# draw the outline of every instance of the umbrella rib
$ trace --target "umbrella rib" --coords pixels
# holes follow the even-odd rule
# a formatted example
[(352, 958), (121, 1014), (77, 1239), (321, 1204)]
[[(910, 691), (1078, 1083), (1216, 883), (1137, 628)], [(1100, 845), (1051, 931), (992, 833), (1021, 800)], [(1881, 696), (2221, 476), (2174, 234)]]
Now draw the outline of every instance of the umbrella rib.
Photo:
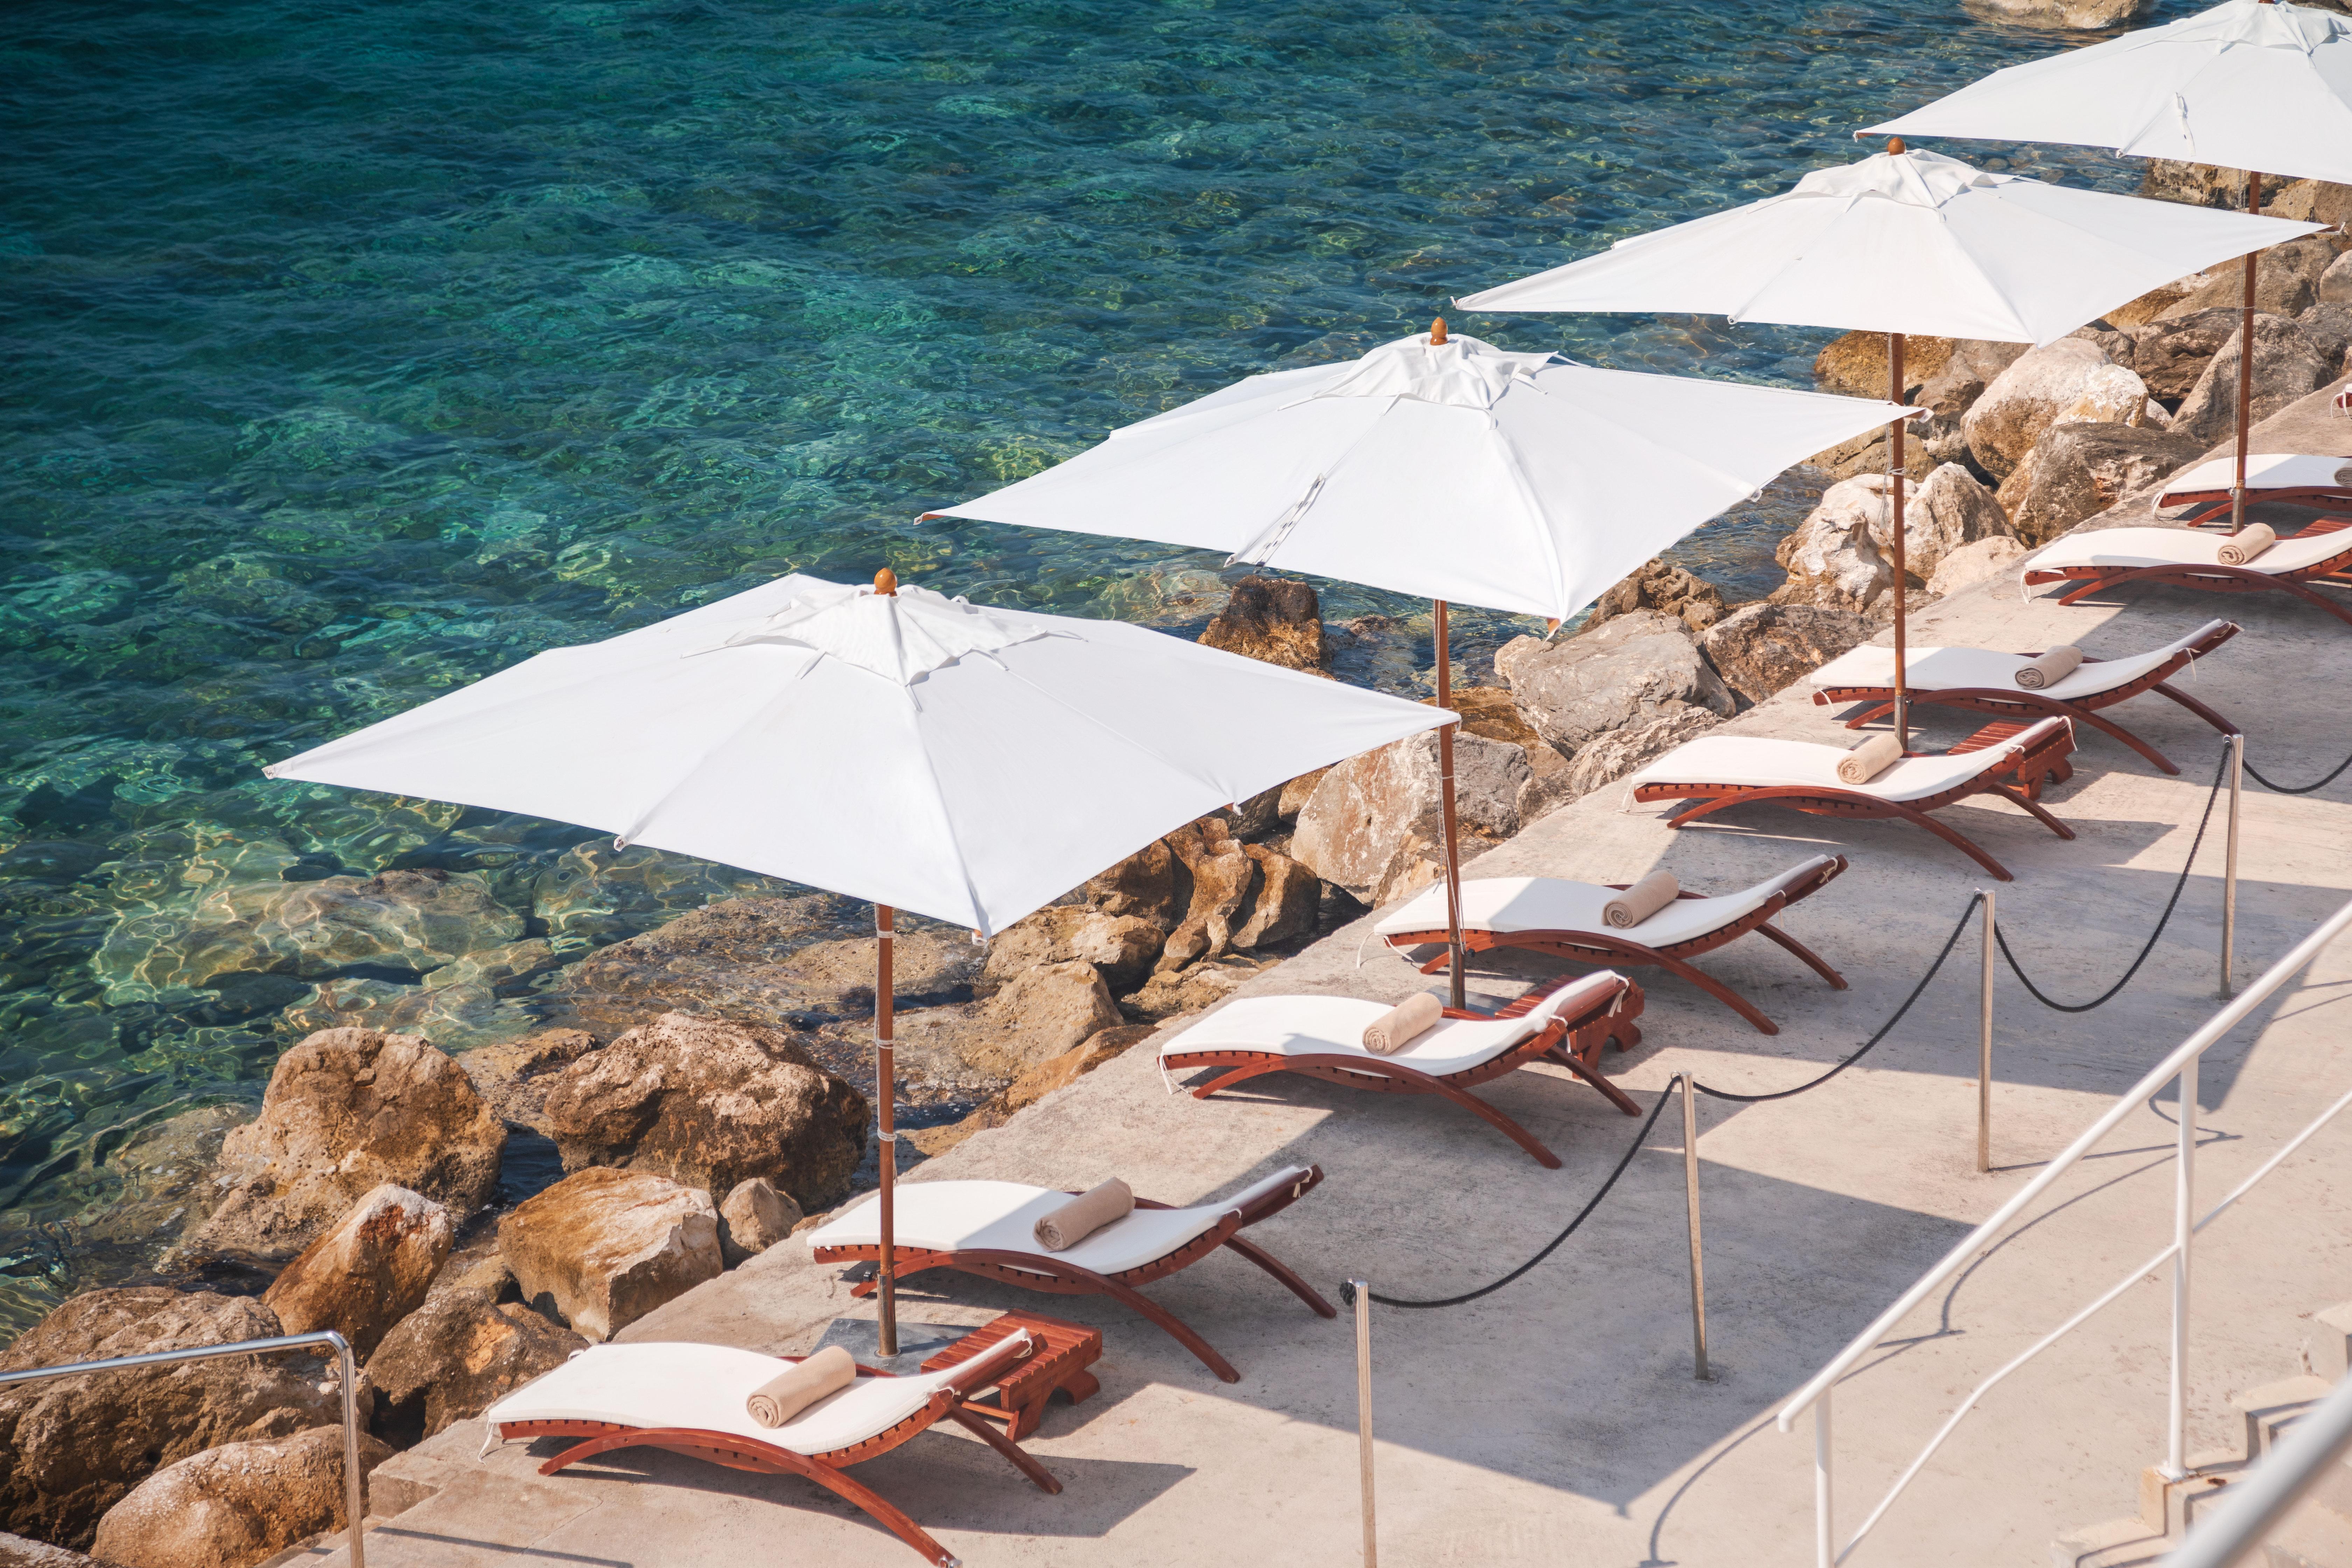
[(825, 656), (812, 649), (811, 660), (764, 701), (753, 714), (697, 752), (688, 765), (636, 813), (634, 823), (615, 835), (620, 845), (635, 842), (685, 784), (695, 776), (715, 756), (746, 732), (756, 728), (793, 695), (788, 689), (812, 671)]
[[(983, 939), (995, 935), (989, 912), (971, 874), (970, 857), (965, 853), (928, 743), (923, 742), (920, 721), (924, 711), (917, 690), (910, 685), (901, 689), (916, 720), (917, 752), (922, 760), (924, 773), (940, 824), (952, 853), (959, 879), (965, 888), (974, 927)], [(986, 661), (1009, 674), (1009, 666), (992, 657)]]

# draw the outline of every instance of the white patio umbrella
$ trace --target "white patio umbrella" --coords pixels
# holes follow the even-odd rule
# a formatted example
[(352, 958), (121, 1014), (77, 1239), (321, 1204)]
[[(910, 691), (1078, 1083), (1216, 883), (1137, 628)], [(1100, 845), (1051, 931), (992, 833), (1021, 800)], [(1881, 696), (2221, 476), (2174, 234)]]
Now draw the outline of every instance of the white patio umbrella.
[(542, 653), (478, 682), (268, 767), (268, 775), (427, 797), (583, 824), (646, 844), (831, 890), (877, 905), (877, 1072), (880, 1142), (882, 1354), (897, 1353), (892, 1258), (894, 1152), (891, 933), (897, 907), (992, 934), (1180, 825), (1313, 769), (1453, 721), (1451, 713), (1279, 668), (1135, 626), (971, 605), (920, 588), (900, 589), (886, 569), (869, 590), (793, 574), (611, 640)]
[[(1913, 333), (2045, 344), (2163, 282), (2319, 226), (2061, 187), (1982, 170), (1932, 153), (1910, 152), (1896, 139), (1885, 153), (1805, 175), (1793, 189), (1774, 197), (1617, 242), (1609, 251), (1460, 300), (1463, 308), (1489, 311), (1667, 311), (1724, 314), (1737, 321), (1884, 331), (1890, 339), (1890, 398), (1900, 401), (1905, 336)], [(1904, 593), (1903, 425), (1895, 421), (1890, 439), (1897, 735), (1907, 744)]]
[[(1253, 376), (1192, 403), (1113, 432), (1102, 444), (1055, 467), (975, 500), (928, 513), (1228, 551), (1229, 560), (1340, 578), (1434, 600), (1439, 707), (1450, 702), (1449, 602), (1566, 620), (1636, 567), (1807, 456), (1891, 418), (1899, 411), (1874, 402), (1716, 381), (1595, 369), (1548, 353), (1507, 353), (1475, 338), (1447, 334), (1441, 320), (1431, 331), (1381, 345), (1358, 359)], [(1440, 731), (1453, 995), (1463, 998), (1450, 727)]]
[[(2248, 171), (2246, 212), (2259, 212), (2263, 173), (2352, 184), (2352, 18), (2279, 0), (2230, 0), (2221, 5), (2179, 21), (2005, 69), (1865, 132), (2065, 143), (2109, 148), (2120, 155), (2175, 159)], [(2256, 260), (2252, 251), (2245, 253), (2232, 527), (2242, 527), (2252, 378)]]

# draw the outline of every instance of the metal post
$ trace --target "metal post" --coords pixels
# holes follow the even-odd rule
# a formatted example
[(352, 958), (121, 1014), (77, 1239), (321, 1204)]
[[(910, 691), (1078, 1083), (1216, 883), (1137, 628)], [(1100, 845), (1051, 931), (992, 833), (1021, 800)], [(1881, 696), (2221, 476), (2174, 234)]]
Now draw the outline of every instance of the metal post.
[(1370, 1299), (1368, 1280), (1355, 1279), (1349, 1281), (1355, 1309), (1363, 1543), (1362, 1552), (1363, 1568), (1377, 1568), (1370, 1329)]
[(2187, 1358), (2189, 1353), (2191, 1247), (2195, 1227), (2194, 1196), (2200, 1055), (2191, 1055), (2182, 1066), (2179, 1079), (2179, 1103), (2176, 1163), (2175, 1244), (2172, 1302), (2171, 1361), (2168, 1419), (2168, 1444), (2166, 1474), (2174, 1480), (2186, 1478)]
[(2233, 968), (2244, 739), (2242, 731), (2231, 735), (2230, 795), (2227, 826), (2220, 994), (2226, 999), (2234, 992)]
[(1814, 1489), (1816, 1511), (1816, 1568), (1836, 1568), (1837, 1558), (1832, 1510), (1832, 1392), (1825, 1390), (1814, 1405)]
[(1993, 1024), (1993, 998), (1997, 948), (1996, 902), (1992, 889), (1981, 889), (1983, 927), (1981, 939), (1979, 1050), (1978, 1089), (1978, 1128), (1976, 1166), (1979, 1173), (1990, 1173)]
[(877, 905), (877, 966), (876, 997), (876, 1039), (878, 1136), (880, 1243), (877, 1264), (878, 1353), (886, 1359), (898, 1354), (895, 1302), (894, 1194), (896, 1169), (895, 1080), (893, 1030), (894, 975), (894, 908)]
[(1706, 1329), (1696, 1139), (1697, 1135), (1693, 1078), (1688, 1073), (1679, 1075), (1682, 1103), (1695, 1363), (1695, 1379), (1711, 1382)]
[[(1438, 731), (1442, 816), (1444, 833), (1444, 872), (1447, 888), (1449, 1005), (1459, 1010), (1466, 1005), (1464, 948), (1461, 930), (1457, 811), (1454, 769), (1454, 725), (1448, 724)], [(1451, 706), (1450, 650), (1447, 601), (1433, 600), (1434, 648), (1436, 657), (1436, 705), (1442, 709)]]
[(364, 1556), (362, 1521), (365, 1516), (364, 1479), (361, 1470), (357, 1435), (356, 1372), (352, 1350), (339, 1333), (327, 1330), (338, 1354), (344, 1432), (344, 1484), (350, 1568), (364, 1568)]
[[(1906, 529), (1905, 512), (1905, 420), (1899, 416), (1890, 424), (1889, 466), (1895, 608), (1894, 642), (1895, 681), (1894, 722), (1898, 744), (1907, 752), (1909, 714), (1906, 668)], [(1899, 405), (1904, 402), (1905, 333), (1889, 333), (1889, 401)], [(1890, 142), (1889, 152), (1903, 152), (1899, 138)]]

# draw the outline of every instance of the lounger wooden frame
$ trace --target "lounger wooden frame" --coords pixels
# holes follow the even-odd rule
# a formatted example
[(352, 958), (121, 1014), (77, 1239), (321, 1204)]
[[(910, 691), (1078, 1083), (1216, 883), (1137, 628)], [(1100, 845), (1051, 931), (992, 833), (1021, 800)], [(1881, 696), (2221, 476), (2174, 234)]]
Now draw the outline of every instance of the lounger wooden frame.
[[(1464, 1107), (1498, 1130), (1547, 1168), (1560, 1168), (1560, 1159), (1512, 1118), (1467, 1090), (1542, 1059), (1565, 1067), (1598, 1089), (1627, 1115), (1639, 1115), (1639, 1108), (1602, 1075), (1599, 1066), (1603, 1047), (1613, 1041), (1621, 1051), (1632, 1049), (1642, 1039), (1636, 1019), (1643, 1007), (1640, 985), (1624, 979), (1618, 989), (1571, 1017), (1556, 1017), (1528, 1039), (1477, 1066), (1445, 1075), (1426, 1074), (1402, 1061), (1376, 1056), (1335, 1053), (1294, 1055), (1226, 1047), (1163, 1056), (1160, 1065), (1172, 1072), (1215, 1066), (1233, 1069), (1190, 1091), (1198, 1100), (1264, 1075), (1287, 1072), (1375, 1092), (1440, 1096)], [(1578, 977), (1564, 976), (1534, 988), (1492, 1014), (1472, 1009), (1444, 1009), (1443, 1017), (1464, 1020), (1521, 1017), (1551, 994)]]
[(2027, 570), (2023, 581), (2030, 586), (2065, 581), (2080, 584), (2059, 597), (2057, 603), (2070, 605), (2102, 589), (2140, 583), (2221, 593), (2273, 590), (2287, 593), (2352, 626), (2352, 611), (2313, 590), (2309, 584), (2321, 581), (2352, 587), (2347, 569), (2352, 567), (2352, 535), (2347, 535), (2345, 551), (2293, 572), (2264, 573), (2252, 567), (2195, 563), (2166, 563), (2132, 567), (2085, 565)]
[[(893, 1450), (945, 1417), (982, 1438), (1046, 1493), (1059, 1493), (1061, 1483), (1007, 1436), (964, 1408), (965, 1400), (1043, 1352), (1043, 1344), (1034, 1342), (1031, 1350), (1006, 1362), (980, 1361), (968, 1378), (952, 1379), (937, 1390), (924, 1406), (884, 1431), (845, 1448), (811, 1456), (731, 1433), (686, 1427), (643, 1427), (584, 1420), (520, 1421), (499, 1424), (499, 1437), (575, 1436), (585, 1439), (542, 1463), (539, 1473), (550, 1476), (578, 1461), (617, 1449), (651, 1447), (747, 1472), (802, 1476), (848, 1501), (890, 1531), (938, 1568), (953, 1568), (960, 1562), (908, 1515), (842, 1471), (848, 1467)], [(858, 1375), (886, 1377), (892, 1374), (860, 1365)]]
[[(1113, 1299), (1167, 1332), (1225, 1383), (1239, 1382), (1239, 1373), (1225, 1358), (1181, 1319), (1141, 1294), (1138, 1287), (1163, 1279), (1226, 1247), (1280, 1281), (1319, 1316), (1336, 1318), (1338, 1310), (1297, 1274), (1238, 1232), (1280, 1211), (1322, 1182), (1322, 1167), (1311, 1164), (1303, 1177), (1223, 1215), (1217, 1224), (1179, 1249), (1139, 1267), (1106, 1276), (1050, 1253), (997, 1249), (933, 1250), (899, 1244), (894, 1247), (893, 1271), (900, 1283), (912, 1275), (938, 1268), (951, 1268), (1034, 1290), (1064, 1295), (1102, 1295)], [(819, 1263), (879, 1261), (878, 1244), (811, 1247), (814, 1259)], [(872, 1295), (877, 1283), (870, 1279), (855, 1283), (852, 1293), (861, 1297)], [(1167, 1209), (1177, 1205), (1138, 1198), (1138, 1209)]]
[[(1776, 892), (1754, 910), (1718, 930), (1661, 947), (1648, 947), (1616, 931), (1550, 929), (1499, 932), (1465, 924), (1461, 934), (1465, 952), (1519, 949), (1565, 960), (1618, 967), (1656, 966), (1686, 980), (1732, 1009), (1764, 1035), (1777, 1035), (1779, 1026), (1727, 986), (1686, 962), (1757, 931), (1811, 967), (1835, 989), (1848, 988), (1842, 975), (1806, 946), (1769, 922), (1782, 910), (1822, 889), (1849, 867), (1840, 855)], [(1449, 931), (1444, 928), (1392, 933), (1384, 939), (1391, 948), (1447, 942)], [(1419, 967), (1423, 973), (1436, 973), (1450, 961), (1443, 952)], [(1678, 900), (1701, 900), (1709, 895), (1683, 889)], [(1630, 884), (1604, 884), (1621, 892)]]
[[(2275, 503), (2311, 507), (2352, 503), (2352, 490), (2340, 484), (2274, 488), (2249, 487), (2246, 498), (2249, 506)], [(2180, 506), (2198, 506), (2205, 509), (2186, 519), (2187, 525), (2197, 526), (2232, 513), (2234, 501), (2227, 488), (2210, 490), (2171, 492), (2160, 494), (2156, 504), (2160, 510)]]
[[(2167, 684), (2170, 677), (2224, 644), (2242, 629), (2236, 623), (2221, 622), (2195, 642), (2134, 680), (2108, 690), (2063, 701), (2022, 688), (1909, 688), (1910, 701), (2032, 720), (2062, 716), (2089, 726), (2124, 743), (2170, 775), (2180, 772), (2160, 751), (2113, 721), (2100, 717), (2096, 711), (2153, 689), (2228, 736), (2238, 732), (2235, 725), (2194, 698)], [(1893, 712), (1895, 694), (1893, 687), (1847, 685), (1817, 689), (1812, 697), (1816, 706), (1861, 701), (1875, 705), (1844, 721), (1844, 727), (1853, 731)]]
[[(1895, 818), (1916, 825), (1963, 851), (2000, 881), (2015, 879), (2000, 863), (1971, 840), (1928, 814), (1977, 794), (1994, 794), (2021, 807), (2060, 837), (2072, 840), (2075, 833), (2037, 803), (2045, 783), (2063, 782), (2073, 773), (2067, 759), (2074, 748), (2070, 725), (2062, 724), (2021, 753), (1999, 755), (1980, 773), (1944, 791), (1903, 803), (1833, 785), (1756, 786), (1701, 782), (1644, 784), (1633, 791), (1636, 801), (1693, 799), (1703, 803), (1677, 816), (1671, 825), (1678, 830), (1718, 811), (1747, 804), (1775, 803), (1814, 815), (1868, 820)], [(2021, 726), (1999, 720), (1951, 751), (1955, 754), (2004, 744)]]

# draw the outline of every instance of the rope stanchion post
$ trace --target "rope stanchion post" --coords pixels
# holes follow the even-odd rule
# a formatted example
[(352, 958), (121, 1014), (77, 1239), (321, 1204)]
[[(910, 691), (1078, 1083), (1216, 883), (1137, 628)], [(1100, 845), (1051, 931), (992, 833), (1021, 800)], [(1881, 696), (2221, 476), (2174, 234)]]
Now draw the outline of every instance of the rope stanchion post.
[(2187, 1365), (2189, 1331), (2191, 1247), (2196, 1228), (2195, 1173), (2199, 1116), (2199, 1056), (2191, 1055), (2183, 1065), (2178, 1080), (2179, 1096), (2176, 1163), (2175, 1227), (2166, 1477), (2176, 1481), (2186, 1478)]
[(1377, 1568), (1377, 1554), (1371, 1392), (1370, 1325), (1370, 1311), (1372, 1299), (1367, 1280), (1350, 1279), (1344, 1293), (1352, 1299), (1355, 1317), (1361, 1498), (1363, 1568)]
[(1977, 1147), (1976, 1168), (1981, 1173), (1990, 1173), (1994, 986), (1997, 952), (1995, 893), (1990, 888), (1979, 890), (1983, 902), (1980, 970)]
[(1684, 1136), (1684, 1159), (1686, 1194), (1696, 1381), (1711, 1381), (1706, 1309), (1696, 1139), (1697, 1132), (1694, 1080), (1687, 1073), (1679, 1076)]
[(2220, 995), (2228, 999), (2234, 993), (2233, 969), (2242, 795), (2244, 768), (2244, 736), (2242, 731), (2230, 735), (2230, 792), (2227, 821)]

